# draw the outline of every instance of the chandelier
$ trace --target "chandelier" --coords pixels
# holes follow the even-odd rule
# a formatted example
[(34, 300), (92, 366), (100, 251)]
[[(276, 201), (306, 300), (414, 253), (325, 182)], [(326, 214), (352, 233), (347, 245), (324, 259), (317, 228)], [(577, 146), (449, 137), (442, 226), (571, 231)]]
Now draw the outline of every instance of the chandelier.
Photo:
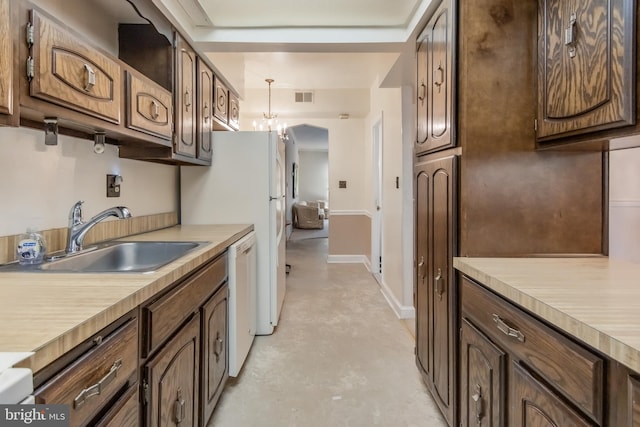
[(271, 112), (271, 85), (275, 80), (268, 78), (264, 80), (268, 83), (268, 113), (263, 113), (262, 123), (258, 124), (254, 119), (253, 124), (253, 129), (262, 131), (265, 130), (271, 131), (275, 129), (278, 135), (281, 139), (285, 141), (289, 139), (286, 130), (286, 123), (280, 124), (277, 119), (277, 114)]

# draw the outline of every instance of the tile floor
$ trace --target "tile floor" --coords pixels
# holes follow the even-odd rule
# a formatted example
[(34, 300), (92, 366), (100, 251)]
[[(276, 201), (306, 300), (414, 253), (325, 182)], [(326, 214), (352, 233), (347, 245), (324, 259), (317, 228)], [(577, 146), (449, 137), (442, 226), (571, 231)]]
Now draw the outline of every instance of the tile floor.
[(279, 324), (273, 335), (257, 337), (239, 377), (229, 379), (209, 426), (224, 427), (339, 427), (400, 426), (439, 427), (446, 425), (424, 385), (414, 362), (414, 341), (407, 329), (391, 310), (380, 291), (378, 285), (362, 264), (326, 264), (327, 239), (309, 239), (288, 243), (287, 262), (293, 266), (287, 280), (287, 293)]

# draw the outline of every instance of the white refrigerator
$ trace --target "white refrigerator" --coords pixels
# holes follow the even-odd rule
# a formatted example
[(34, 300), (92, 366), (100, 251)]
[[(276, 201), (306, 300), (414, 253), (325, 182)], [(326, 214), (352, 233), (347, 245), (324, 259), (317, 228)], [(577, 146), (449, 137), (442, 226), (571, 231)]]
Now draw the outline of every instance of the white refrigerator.
[(215, 131), (213, 137), (213, 158), (211, 167), (182, 166), (180, 170), (181, 192), (181, 224), (234, 224), (249, 223), (254, 224), (256, 235), (257, 279), (257, 292), (256, 335), (270, 335), (278, 323), (285, 295), (286, 270), (285, 265), (285, 169), (284, 155), (285, 148), (275, 132), (234, 131)]

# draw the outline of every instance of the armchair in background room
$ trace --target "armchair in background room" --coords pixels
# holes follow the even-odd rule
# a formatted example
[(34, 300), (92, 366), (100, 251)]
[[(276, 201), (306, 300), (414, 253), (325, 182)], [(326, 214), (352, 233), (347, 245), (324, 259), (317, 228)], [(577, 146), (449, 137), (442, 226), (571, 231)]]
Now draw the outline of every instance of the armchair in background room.
[(308, 203), (303, 201), (294, 204), (292, 213), (293, 215), (293, 225), (295, 228), (306, 229), (324, 229), (324, 217), (325, 219), (324, 209), (320, 208), (317, 203)]

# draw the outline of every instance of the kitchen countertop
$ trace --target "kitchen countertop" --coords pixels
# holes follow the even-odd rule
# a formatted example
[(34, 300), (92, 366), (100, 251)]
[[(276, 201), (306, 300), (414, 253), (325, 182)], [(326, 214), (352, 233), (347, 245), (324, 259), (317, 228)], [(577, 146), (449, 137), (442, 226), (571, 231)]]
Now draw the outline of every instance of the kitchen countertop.
[(566, 332), (635, 371), (640, 373), (640, 265), (603, 257), (563, 258), (474, 258), (456, 257), (453, 265), (458, 270)]
[(6, 272), (0, 273), (0, 352), (36, 352), (30, 358), (19, 364), (36, 372), (117, 319), (225, 250), (231, 244), (252, 230), (254, 225), (181, 225), (116, 240), (147, 241), (206, 241), (211, 243), (194, 250), (153, 272), (145, 273), (44, 273)]

